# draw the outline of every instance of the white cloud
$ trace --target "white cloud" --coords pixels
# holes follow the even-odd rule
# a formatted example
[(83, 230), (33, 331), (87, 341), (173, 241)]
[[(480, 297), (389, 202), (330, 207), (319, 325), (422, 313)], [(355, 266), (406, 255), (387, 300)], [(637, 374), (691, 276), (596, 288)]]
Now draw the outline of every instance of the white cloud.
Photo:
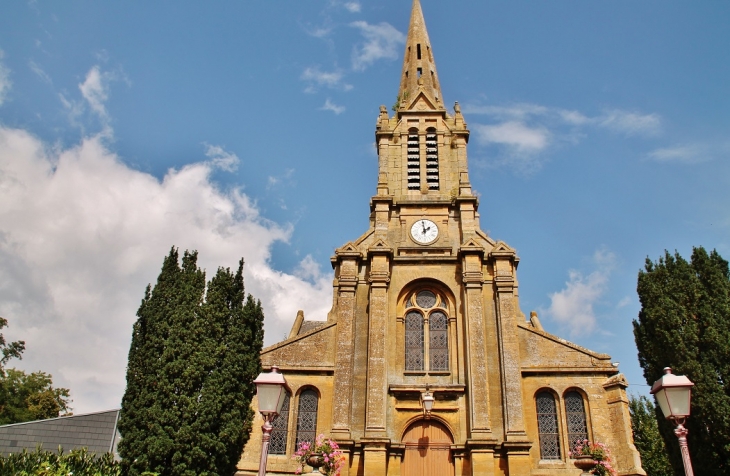
[(683, 145), (673, 147), (656, 149), (648, 154), (649, 159), (659, 162), (670, 162), (692, 164), (702, 162), (708, 160), (708, 152), (705, 148), (698, 145)]
[(544, 149), (549, 145), (550, 139), (550, 133), (545, 127), (529, 127), (521, 122), (513, 121), (510, 121), (495, 125), (484, 125), (478, 124), (474, 127), (477, 133), (477, 140), (484, 144), (494, 143), (508, 146), (514, 149), (518, 152), (538, 152)]
[(352, 13), (357, 13), (361, 11), (361, 6), (359, 2), (355, 1), (351, 1), (349, 2), (345, 2), (344, 5), (345, 9)]
[(657, 135), (661, 130), (661, 119), (659, 115), (654, 113), (650, 114), (644, 114), (619, 110), (611, 110), (605, 112), (603, 115), (596, 118), (597, 124), (615, 131), (624, 133), (628, 135)]
[(324, 105), (320, 108), (320, 110), (331, 111), (338, 115), (344, 112), (346, 108), (344, 106), (340, 106), (335, 104), (328, 98), (327, 98)]
[(28, 64), (31, 70), (45, 82), (50, 84), (52, 81), (49, 75), (33, 60), (29, 60)]
[(538, 171), (547, 159), (546, 153), (555, 144), (577, 144), (586, 136), (588, 128), (608, 130), (630, 136), (635, 135), (653, 136), (661, 132), (661, 117), (657, 114), (644, 114), (616, 109), (607, 111), (592, 117), (576, 110), (549, 107), (530, 103), (516, 103), (507, 105), (466, 104), (463, 108), (464, 113), (488, 116), (495, 122), (491, 124), (475, 124), (471, 127), (476, 133), (477, 141), (483, 145), (501, 145), (505, 151), (503, 155), (485, 162), (488, 167), (509, 166), (519, 173), (529, 175)]
[(331, 89), (341, 89), (347, 91), (351, 90), (354, 86), (343, 82), (343, 72), (338, 70), (332, 72), (322, 71), (316, 66), (306, 68), (302, 74), (301, 79), (310, 83), (308, 87), (304, 90), (307, 92), (316, 92), (318, 86), (324, 86)]
[(509, 106), (485, 105), (465, 105), (462, 111), (466, 114), (482, 114), (491, 116), (500, 119), (516, 119), (523, 120), (532, 116), (546, 114), (549, 110), (547, 107), (534, 104), (524, 103), (519, 103)]
[(661, 132), (661, 118), (657, 113), (645, 114), (617, 109), (608, 110), (598, 115), (591, 117), (586, 115), (579, 111), (559, 108), (554, 108), (528, 103), (518, 103), (511, 105), (465, 105), (463, 109), (464, 113), (487, 115), (496, 119), (528, 121), (540, 119), (550, 125), (556, 126), (560, 124), (575, 126), (586, 126), (590, 125), (609, 129), (615, 132), (619, 132), (629, 135), (655, 135)]
[(4, 57), (4, 53), (2, 49), (0, 49), (0, 107), (3, 104), (8, 92), (11, 88), (12, 84), (9, 78), (10, 74), (10, 70), (3, 64), (2, 60)]
[(104, 104), (108, 98), (108, 75), (102, 74), (98, 66), (94, 66), (88, 72), (84, 82), (79, 85), (79, 89), (92, 110), (101, 118), (106, 120), (108, 115)]
[(210, 160), (211, 165), (215, 168), (219, 168), (229, 172), (235, 171), (240, 160), (237, 155), (226, 151), (220, 146), (207, 145), (207, 148), (205, 154)]
[[(281, 338), (279, 330), (289, 328), (298, 309), (305, 309), (308, 318), (325, 319), (331, 304), (331, 279), (315, 273), (312, 264), (305, 259), (297, 276), (274, 270), (268, 262), (273, 242), (288, 240), (293, 230), (262, 218), (255, 204), (239, 189), (222, 191), (210, 179), (215, 168), (231, 168), (238, 157), (218, 146), (208, 145), (205, 159), (168, 172), (162, 180), (126, 166), (106, 145), (101, 134), (86, 138), (74, 147), (59, 151), (23, 130), (0, 128), (0, 256), (0, 315), (10, 320), (5, 338), (26, 340), (27, 349), (23, 360), (12, 364), (28, 370), (43, 370), (53, 374), (55, 384), (71, 389), (76, 413), (118, 407), (124, 388), (124, 375), (132, 324), (146, 285), (155, 281), (163, 259), (171, 246), (199, 251), (200, 263), (211, 277), (218, 266), (235, 267), (240, 257), (245, 257), (246, 290), (262, 300), (266, 314), (266, 345)], [(87, 83), (86, 94), (102, 108), (104, 93), (93, 76)]]
[(594, 310), (594, 306), (606, 292), (610, 274), (614, 268), (616, 259), (614, 254), (605, 250), (599, 250), (594, 254), (593, 261), (597, 269), (587, 276), (576, 270), (569, 270), (569, 278), (564, 289), (550, 295), (551, 305), (545, 313), (559, 324), (567, 329), (572, 337), (591, 334), (597, 328), (597, 320)]
[(59, 99), (68, 112), (71, 124), (78, 127), (85, 133), (85, 124), (80, 120), (87, 110), (90, 110), (93, 116), (98, 120), (102, 127), (101, 131), (102, 137), (109, 138), (113, 135), (110, 123), (110, 118), (105, 104), (109, 97), (109, 92), (110, 82), (119, 78), (116, 73), (101, 70), (99, 66), (95, 65), (88, 71), (84, 81), (78, 85), (82, 98), (81, 100), (76, 100), (59, 92)]
[(375, 25), (371, 25), (364, 21), (357, 21), (349, 25), (360, 30), (366, 41), (364, 44), (356, 45), (353, 50), (352, 57), (352, 61), (353, 69), (357, 71), (364, 70), (375, 62), (380, 59), (396, 59), (399, 57), (398, 46), (405, 43), (405, 35), (386, 22)]
[(290, 185), (294, 182), (292, 179), (295, 172), (295, 168), (288, 168), (284, 170), (284, 173), (278, 176), (269, 176), (267, 182), (267, 189), (269, 190), (283, 183)]
[(326, 38), (332, 30), (331, 28), (322, 27), (318, 27), (318, 28), (309, 29), (305, 30), (307, 34), (317, 38)]
[(298, 265), (294, 272), (294, 275), (302, 279), (317, 282), (325, 279), (329, 284), (329, 275), (322, 272), (321, 268), (319, 263), (315, 261), (311, 255), (307, 255)]

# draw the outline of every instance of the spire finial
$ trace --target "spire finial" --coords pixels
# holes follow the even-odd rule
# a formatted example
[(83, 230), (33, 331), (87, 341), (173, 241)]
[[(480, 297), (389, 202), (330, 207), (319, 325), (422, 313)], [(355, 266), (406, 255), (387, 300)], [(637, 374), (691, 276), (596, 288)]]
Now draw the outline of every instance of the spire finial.
[(442, 108), (442, 97), (435, 64), (422, 10), (419, 0), (414, 0), (411, 15), (406, 44), (402, 74), (398, 97), (401, 105), (405, 102), (407, 108), (421, 89), (438, 110)]

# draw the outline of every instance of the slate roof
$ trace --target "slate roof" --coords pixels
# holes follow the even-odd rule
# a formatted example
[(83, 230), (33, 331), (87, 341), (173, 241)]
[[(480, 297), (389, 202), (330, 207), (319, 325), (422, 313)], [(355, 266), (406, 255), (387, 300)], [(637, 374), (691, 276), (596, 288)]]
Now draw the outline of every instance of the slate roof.
[(39, 443), (44, 450), (57, 451), (60, 445), (65, 451), (87, 447), (90, 453), (101, 454), (111, 451), (116, 454), (116, 446), (120, 438), (116, 427), (120, 409), (107, 411), (13, 424), (0, 426), (0, 454), (5, 455), (20, 452), (24, 449), (34, 451)]
[(301, 335), (314, 330), (327, 324), (327, 321), (303, 321), (301, 325), (300, 329), (297, 335)]

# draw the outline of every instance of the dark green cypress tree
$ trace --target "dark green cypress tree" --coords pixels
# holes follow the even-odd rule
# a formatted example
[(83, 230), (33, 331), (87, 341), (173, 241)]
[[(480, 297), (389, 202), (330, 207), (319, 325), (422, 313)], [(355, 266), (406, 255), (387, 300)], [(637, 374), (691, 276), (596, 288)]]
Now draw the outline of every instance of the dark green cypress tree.
[(233, 473), (250, 430), (252, 415), (249, 405), (256, 389), (252, 382), (260, 370), (259, 355), (263, 342), (263, 312), (250, 295), (245, 301), (242, 260), (235, 276), (227, 269), (220, 269), (206, 288), (204, 273), (196, 267), (197, 253), (185, 253), (179, 268), (177, 251), (173, 249), (165, 261), (155, 289), (147, 292), (138, 313), (139, 319), (135, 325), (129, 359), (127, 390), (124, 397), (119, 427), (123, 437), (119, 448), (127, 474), (137, 475), (147, 470), (166, 475), (229, 475)]
[(657, 421), (656, 408), (648, 398), (643, 395), (639, 397), (632, 396), (629, 401), (629, 407), (634, 440), (635, 445), (641, 456), (642, 468), (651, 476), (673, 476), (674, 472), (669, 461), (665, 444), (659, 431)]
[[(672, 367), (675, 374), (685, 374), (695, 383), (692, 393), (692, 414), (686, 424), (689, 431), (688, 440), (695, 474), (711, 475), (730, 475), (730, 271), (727, 263), (715, 250), (708, 254), (703, 247), (694, 248), (690, 263), (677, 254), (667, 253), (655, 263), (647, 259), (644, 272), (640, 270), (637, 289), (642, 306), (638, 319), (633, 322), (639, 357), (646, 381), (650, 385), (662, 375), (663, 367)], [(683, 474), (678, 444), (671, 425), (662, 416), (659, 420), (659, 428), (667, 445), (676, 474)]]
[(179, 288), (178, 284), (180, 271), (177, 250), (173, 248), (164, 260), (161, 272), (153, 291), (148, 284), (139, 309), (137, 313), (138, 319), (134, 324), (127, 369), (127, 385), (122, 402), (122, 408), (118, 428), (123, 437), (118, 447), (126, 474), (138, 474), (157, 466), (156, 456), (157, 450), (153, 452), (148, 449), (159, 446), (155, 441), (164, 435), (159, 425), (160, 417), (160, 408), (157, 394), (158, 380), (162, 366), (160, 360), (170, 328), (170, 317)]

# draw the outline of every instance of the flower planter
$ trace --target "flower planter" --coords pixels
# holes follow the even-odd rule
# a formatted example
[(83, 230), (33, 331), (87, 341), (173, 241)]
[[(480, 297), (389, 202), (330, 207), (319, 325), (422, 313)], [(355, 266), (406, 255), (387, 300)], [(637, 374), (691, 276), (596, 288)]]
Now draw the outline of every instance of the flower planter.
[(583, 471), (582, 476), (586, 475), (590, 475), (590, 471), (596, 466), (596, 462), (591, 455), (581, 455), (576, 458), (574, 462), (575, 466)]
[(320, 473), (319, 468), (324, 465), (324, 461), (323, 457), (319, 456), (309, 456), (306, 461), (307, 465), (311, 466), (315, 471), (312, 472), (316, 472)]

